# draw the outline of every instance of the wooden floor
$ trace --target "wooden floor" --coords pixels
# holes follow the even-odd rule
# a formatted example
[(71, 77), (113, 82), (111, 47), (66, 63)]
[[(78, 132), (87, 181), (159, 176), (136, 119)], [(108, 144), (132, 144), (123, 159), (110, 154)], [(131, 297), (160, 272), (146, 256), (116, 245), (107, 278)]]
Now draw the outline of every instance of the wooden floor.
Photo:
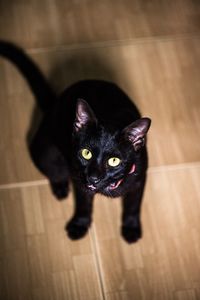
[(171, 300), (200, 300), (200, 2), (185, 0), (158, 1), (122, 0), (97, 1), (93, 0), (74, 1), (48, 0), (40, 1), (30, 0), (0, 1), (0, 39), (6, 39), (24, 47), (29, 55), (36, 61), (57, 91), (80, 79), (92, 78), (107, 79), (115, 82), (125, 90), (135, 101), (144, 116), (150, 116), (153, 121), (148, 140), (150, 159), (150, 165), (142, 212), (143, 237), (137, 244), (127, 245), (120, 236), (120, 220), (121, 210), (120, 199), (111, 200), (98, 195), (95, 200), (94, 223), (87, 237), (74, 243), (67, 238), (64, 229), (73, 212), (73, 197), (72, 192), (67, 200), (60, 202), (55, 200), (51, 194), (47, 181), (34, 167), (27, 151), (26, 140), (35, 107), (34, 99), (25, 81), (14, 67), (8, 62), (0, 58), (0, 237), (0, 300), (27, 300)]

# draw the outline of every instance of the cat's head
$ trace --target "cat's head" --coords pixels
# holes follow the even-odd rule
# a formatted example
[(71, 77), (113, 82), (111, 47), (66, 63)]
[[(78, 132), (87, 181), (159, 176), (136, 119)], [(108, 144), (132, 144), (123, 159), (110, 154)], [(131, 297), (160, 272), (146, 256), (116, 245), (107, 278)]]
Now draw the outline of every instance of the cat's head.
[(123, 186), (124, 179), (137, 171), (137, 159), (141, 150), (145, 146), (146, 135), (151, 123), (150, 118), (142, 118), (137, 120), (126, 127), (122, 130), (117, 130), (111, 127), (100, 125), (94, 113), (86, 101), (82, 100), (78, 100), (74, 125), (74, 155), (76, 174), (75, 173), (76, 178), (86, 190), (94, 192), (99, 192), (108, 196), (116, 196), (121, 194)]

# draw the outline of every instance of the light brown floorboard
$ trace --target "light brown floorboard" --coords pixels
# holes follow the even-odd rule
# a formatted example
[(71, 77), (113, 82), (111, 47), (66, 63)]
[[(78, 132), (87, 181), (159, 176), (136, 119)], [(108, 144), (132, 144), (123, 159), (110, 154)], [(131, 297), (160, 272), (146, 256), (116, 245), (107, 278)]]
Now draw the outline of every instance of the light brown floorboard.
[(116, 200), (109, 200), (103, 197), (98, 197), (95, 208), (95, 222), (94, 229), (96, 240), (96, 246), (98, 250), (104, 289), (108, 296), (108, 299), (125, 299), (128, 293), (128, 299), (200, 299), (199, 288), (200, 264), (199, 254), (200, 248), (200, 201), (199, 181), (200, 179), (200, 168), (195, 166), (185, 170), (166, 170), (155, 172), (149, 172), (142, 212), (143, 234), (143, 238), (137, 243), (131, 246), (124, 242), (120, 237), (120, 226), (121, 208), (120, 201)]
[(26, 300), (29, 299), (52, 299), (63, 300), (102, 299), (102, 295), (95, 252), (91, 234), (81, 241), (73, 242), (67, 238), (64, 228), (72, 215), (73, 209), (71, 195), (67, 201), (60, 202), (55, 200), (52, 196), (47, 185), (39, 187), (27, 187), (0, 191), (0, 239), (1, 243), (0, 258), (0, 299)]
[(0, 58), (0, 245), (0, 300), (144, 300), (200, 300), (200, 294), (200, 191), (199, 187), (200, 173), (200, 144), (198, 138), (200, 134), (200, 87), (199, 83), (200, 73), (200, 1), (177, 0), (163, 1), (118, 0), (102, 1), (87, 0), (79, 1), (46, 0), (42, 1), (29, 0), (0, 1), (0, 38), (11, 41), (27, 49), (29, 54), (36, 62), (58, 92), (70, 84), (80, 79), (93, 78), (111, 80), (119, 84), (136, 103), (144, 116), (150, 116), (153, 121), (148, 140), (150, 159), (150, 166), (142, 211), (143, 237), (139, 242), (133, 245), (127, 245), (120, 237), (121, 199), (110, 200), (98, 195), (95, 200), (94, 223), (88, 235), (78, 242), (72, 242), (67, 237), (64, 229), (73, 212), (73, 197), (71, 193), (67, 201), (57, 202), (51, 194), (48, 183), (31, 162), (27, 149), (27, 135), (29, 131), (36, 102), (25, 81), (11, 64)]
[(94, 211), (94, 223), (90, 232), (85, 238), (77, 242), (70, 241), (66, 236), (64, 228), (66, 223), (72, 215), (73, 209), (72, 194), (67, 201), (60, 202), (56, 201), (51, 194), (48, 185), (0, 190), (0, 239), (1, 243), (0, 256), (0, 299), (53, 299), (78, 299), (82, 300), (91, 299), (121, 300), (134, 299), (174, 299), (199, 299), (200, 293), (199, 285), (200, 265), (199, 253), (200, 249), (199, 221), (200, 215), (200, 193), (199, 189), (200, 169), (196, 164), (186, 169), (169, 169), (149, 171), (142, 212), (143, 237), (137, 244), (129, 245), (124, 242), (120, 235), (121, 215), (121, 206), (120, 199), (110, 199), (100, 196), (96, 196)]
[(14, 1), (0, 1), (0, 38), (11, 40), (26, 48), (33, 48), (55, 46), (66, 44), (86, 43), (143, 37), (162, 36), (171, 36), (200, 33), (200, 8), (199, 1), (178, 0), (162, 1), (155, 0), (151, 1), (127, 0), (110, 0), (96, 1), (92, 0), (76, 1), (48, 0), (38, 1), (32, 0), (28, 1), (22, 0), (16, 0)]

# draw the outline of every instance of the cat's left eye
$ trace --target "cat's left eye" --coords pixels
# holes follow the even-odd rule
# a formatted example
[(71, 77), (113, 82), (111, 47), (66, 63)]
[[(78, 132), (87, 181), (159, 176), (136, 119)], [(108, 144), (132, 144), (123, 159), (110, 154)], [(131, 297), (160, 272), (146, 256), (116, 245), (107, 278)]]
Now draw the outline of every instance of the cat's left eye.
[(108, 165), (114, 167), (116, 167), (120, 164), (121, 160), (117, 157), (113, 157), (108, 160)]
[(81, 154), (84, 159), (89, 160), (92, 158), (92, 154), (90, 150), (86, 149), (82, 149)]

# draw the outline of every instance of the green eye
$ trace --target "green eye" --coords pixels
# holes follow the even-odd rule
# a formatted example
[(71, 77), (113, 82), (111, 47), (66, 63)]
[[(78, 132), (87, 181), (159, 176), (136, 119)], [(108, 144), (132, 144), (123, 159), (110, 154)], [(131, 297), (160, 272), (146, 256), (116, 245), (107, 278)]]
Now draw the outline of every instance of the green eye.
[(82, 149), (81, 152), (82, 157), (87, 160), (90, 160), (92, 158), (92, 154), (90, 150), (86, 149)]
[(118, 166), (120, 164), (121, 160), (120, 159), (116, 157), (113, 157), (108, 160), (108, 165), (114, 167)]

